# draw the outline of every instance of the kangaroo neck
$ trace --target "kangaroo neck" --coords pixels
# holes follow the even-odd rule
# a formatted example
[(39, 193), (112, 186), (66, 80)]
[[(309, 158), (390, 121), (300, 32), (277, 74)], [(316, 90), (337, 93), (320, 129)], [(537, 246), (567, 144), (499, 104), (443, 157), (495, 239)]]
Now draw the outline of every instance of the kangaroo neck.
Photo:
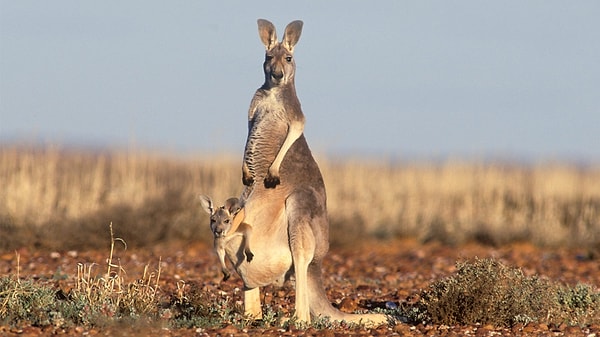
[(289, 92), (294, 94), (295, 95), (296, 94), (295, 85), (294, 79), (293, 78), (287, 81), (287, 83), (277, 84), (273, 84), (270, 80), (269, 82), (268, 78), (262, 86), (261, 89), (268, 91), (279, 92)]
[(296, 93), (295, 87), (293, 82), (282, 85), (270, 86), (266, 82), (260, 89), (264, 94), (266, 96), (271, 96), (275, 97), (278, 101), (283, 102), (287, 102), (295, 106), (300, 106), (299, 100)]

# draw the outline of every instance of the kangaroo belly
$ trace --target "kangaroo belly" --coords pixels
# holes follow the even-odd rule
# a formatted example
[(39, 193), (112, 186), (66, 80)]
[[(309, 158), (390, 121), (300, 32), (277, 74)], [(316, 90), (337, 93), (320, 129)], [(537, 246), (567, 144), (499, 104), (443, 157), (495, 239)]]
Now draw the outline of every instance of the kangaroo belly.
[(253, 234), (250, 238), (250, 246), (254, 255), (251, 262), (246, 261), (243, 251), (243, 240), (241, 236), (232, 238), (228, 243), (226, 249), (227, 256), (232, 262), (247, 288), (252, 288), (280, 282), (292, 266), (292, 257), (288, 242), (287, 227), (282, 203), (280, 207), (272, 207), (278, 204), (269, 203), (265, 208), (264, 203), (249, 201), (246, 205), (244, 222), (252, 226)]
[(288, 244), (278, 244), (283, 241), (269, 240), (262, 238), (260, 242), (252, 241), (252, 249), (254, 256), (251, 262), (247, 262), (243, 254), (242, 241), (241, 237), (236, 237), (229, 241), (225, 252), (232, 262), (247, 288), (253, 288), (279, 282), (292, 266), (292, 257)]

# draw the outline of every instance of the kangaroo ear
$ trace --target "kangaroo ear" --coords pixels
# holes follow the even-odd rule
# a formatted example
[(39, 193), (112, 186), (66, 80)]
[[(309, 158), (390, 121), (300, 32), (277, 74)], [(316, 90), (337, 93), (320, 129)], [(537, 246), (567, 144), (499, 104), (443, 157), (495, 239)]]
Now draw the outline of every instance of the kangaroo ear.
[(257, 20), (258, 25), (258, 29), (260, 38), (262, 42), (265, 46), (267, 51), (273, 48), (277, 42), (277, 38), (275, 26), (271, 22), (267, 20), (261, 19)]
[(225, 208), (228, 209), (228, 210), (230, 214), (237, 214), (242, 207), (241, 206), (240, 200), (237, 198), (230, 198), (226, 200), (225, 204)]
[(205, 195), (200, 195), (199, 198), (202, 208), (209, 214), (212, 215), (214, 210), (213, 207), (213, 203), (210, 197), (209, 197)]
[(300, 37), (302, 31), (303, 21), (297, 20), (288, 24), (286, 28), (284, 33), (284, 37), (282, 43), (285, 48), (290, 52), (293, 52), (294, 47), (297, 43)]

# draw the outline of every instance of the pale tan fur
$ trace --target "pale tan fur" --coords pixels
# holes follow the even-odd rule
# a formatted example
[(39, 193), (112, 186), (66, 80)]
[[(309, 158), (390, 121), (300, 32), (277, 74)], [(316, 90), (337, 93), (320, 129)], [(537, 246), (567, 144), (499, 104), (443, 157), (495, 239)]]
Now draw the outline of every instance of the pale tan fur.
[(210, 226), (214, 236), (214, 248), (220, 262), (223, 275), (223, 280), (226, 281), (231, 275), (226, 265), (225, 258), (225, 248), (228, 242), (234, 237), (241, 236), (243, 240), (243, 249), (247, 262), (251, 262), (254, 255), (250, 249), (249, 242), (252, 230), (252, 227), (247, 224), (240, 221), (235, 222), (234, 218), (239, 212), (242, 218), (238, 217), (236, 219), (243, 219), (244, 212), (238, 198), (231, 198), (226, 201), (225, 205), (215, 209), (211, 198), (202, 194), (199, 198), (203, 209), (210, 215)]
[(262, 318), (259, 287), (275, 283), (280, 284), (294, 274), (296, 289), (295, 315), (298, 321), (311, 322), (311, 316), (326, 316), (335, 321), (346, 321), (371, 325), (385, 324), (388, 318), (381, 314), (351, 314), (342, 312), (332, 306), (325, 293), (321, 271), (322, 261), (329, 249), (329, 223), (327, 214), (325, 186), (321, 173), (311, 153), (301, 128), (294, 129), (298, 136), (290, 136), (293, 121), (303, 121), (303, 116), (295, 90), (293, 76), (286, 79), (286, 73), (273, 75), (270, 61), (276, 58), (287, 60), (300, 36), (301, 21), (295, 21), (287, 25), (282, 43), (277, 41), (274, 25), (265, 20), (258, 20), (259, 35), (266, 48), (265, 83), (257, 92), (251, 103), (249, 118), (249, 135), (245, 153), (243, 170), (244, 178), (252, 178), (252, 173), (269, 172), (275, 174), (277, 170), (272, 164), (281, 161), (279, 172), (281, 179), (279, 186), (272, 188), (266, 184), (252, 184), (251, 179), (244, 179), (248, 185), (242, 194), (244, 213), (237, 213), (235, 222), (248, 223), (252, 228), (251, 242), (254, 258), (251, 263), (246, 262), (242, 236), (232, 237), (225, 246), (225, 251), (244, 283), (244, 298), (245, 312), (249, 317)]

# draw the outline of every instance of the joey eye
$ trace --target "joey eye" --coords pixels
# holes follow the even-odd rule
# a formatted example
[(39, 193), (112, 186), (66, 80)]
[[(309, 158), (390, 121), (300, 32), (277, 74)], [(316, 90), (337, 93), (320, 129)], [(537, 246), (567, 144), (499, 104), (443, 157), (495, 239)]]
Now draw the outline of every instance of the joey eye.
[(292, 57), (291, 56), (287, 56), (286, 59), (286, 60), (288, 63), (292, 61)]
[(273, 59), (273, 55), (267, 54), (265, 58), (268, 62), (269, 61)]
[(223, 221), (228, 224), (231, 222), (229, 221), (231, 220), (227, 219)]

